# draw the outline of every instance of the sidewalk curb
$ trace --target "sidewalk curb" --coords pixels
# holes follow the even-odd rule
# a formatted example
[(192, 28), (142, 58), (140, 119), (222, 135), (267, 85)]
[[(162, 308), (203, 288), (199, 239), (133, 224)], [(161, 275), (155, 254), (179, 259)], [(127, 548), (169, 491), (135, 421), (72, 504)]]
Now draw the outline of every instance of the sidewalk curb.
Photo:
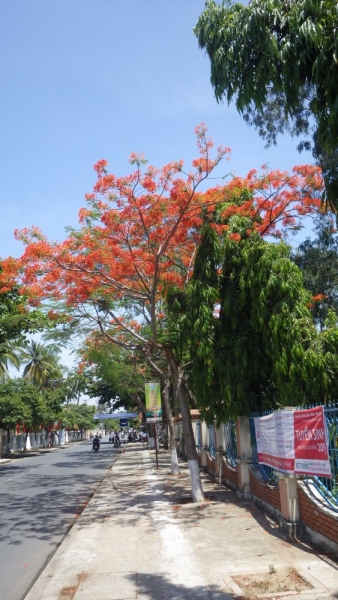
[(89, 501), (86, 507), (81, 514), (79, 518), (71, 527), (69, 531), (48, 562), (41, 570), (32, 586), (23, 600), (40, 600), (44, 592), (47, 585), (57, 570), (64, 555), (71, 546), (78, 533), (81, 528), (81, 524), (80, 522), (82, 517), (90, 508), (91, 503), (94, 501), (96, 494), (105, 480), (110, 474), (117, 462), (121, 458), (121, 453), (119, 453), (113, 465), (108, 470), (102, 481), (98, 484), (96, 489)]

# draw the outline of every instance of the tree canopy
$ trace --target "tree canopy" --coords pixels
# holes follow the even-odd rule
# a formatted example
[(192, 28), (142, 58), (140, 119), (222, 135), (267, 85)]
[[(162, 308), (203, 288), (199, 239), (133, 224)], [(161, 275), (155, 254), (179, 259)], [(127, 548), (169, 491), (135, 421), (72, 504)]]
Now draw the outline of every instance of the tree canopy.
[(41, 387), (48, 385), (49, 381), (53, 379), (60, 379), (62, 376), (63, 369), (58, 359), (60, 348), (54, 344), (45, 345), (41, 343), (32, 340), (20, 351), (20, 358), (23, 363), (26, 363), (23, 372), (23, 377), (30, 381), (36, 386)]
[(312, 307), (312, 312), (317, 323), (323, 329), (330, 309), (334, 310), (338, 315), (338, 241), (337, 230), (335, 229), (333, 217), (327, 214), (322, 214), (315, 219), (315, 226), (314, 231), (316, 235), (313, 239), (308, 238), (298, 246), (293, 253), (292, 258), (302, 272), (304, 287), (311, 292), (315, 300)]
[(185, 432), (185, 446), (194, 485), (192, 491), (194, 501), (203, 499), (197, 456), (188, 401), (192, 396), (188, 388), (185, 368), (169, 339), (162, 341), (165, 317), (166, 293), (171, 285), (184, 291), (191, 277), (202, 224), (205, 217), (216, 215), (215, 227), (220, 233), (228, 227), (227, 220), (241, 216), (245, 218), (248, 231), (280, 237), (285, 229), (297, 228), (302, 219), (318, 209), (322, 187), (321, 171), (318, 167), (305, 166), (295, 167), (291, 174), (266, 168), (259, 174), (253, 170), (244, 177), (230, 177), (227, 183), (201, 191), (201, 185), (230, 153), (228, 148), (219, 147), (213, 152), (213, 143), (203, 123), (195, 129), (199, 154), (192, 162), (192, 169), (185, 170), (183, 160), (172, 162), (159, 169), (149, 165), (142, 155), (132, 154), (130, 161), (135, 170), (123, 178), (108, 172), (107, 161), (101, 160), (95, 166), (98, 177), (93, 193), (87, 195), (87, 207), (80, 210), (80, 226), (78, 230), (70, 230), (62, 243), (50, 242), (36, 227), (16, 233), (27, 247), (19, 260), (4, 260), (0, 283), (4, 286), (14, 278), (22, 285), (32, 304), (58, 302), (66, 317), (84, 321), (111, 344), (132, 352), (140, 353), (151, 369), (162, 381), (162, 398), (172, 431), (171, 438), (175, 443), (174, 425), (169, 402), (170, 376), (174, 384)]
[(218, 102), (224, 98), (230, 103), (234, 98), (238, 110), (259, 128), (261, 134), (270, 141), (275, 139), (277, 133), (287, 129), (294, 134), (308, 134), (313, 124), (314, 134), (314, 152), (324, 168), (327, 200), (331, 207), (338, 208), (338, 164), (336, 158), (338, 143), (338, 42), (337, 34), (338, 20), (337, 3), (333, 0), (253, 0), (247, 5), (227, 0), (218, 5), (214, 0), (209, 0), (204, 11), (200, 16), (194, 30), (201, 48), (205, 49), (211, 61), (211, 82)]
[(324, 332), (318, 332), (310, 308), (312, 296), (303, 286), (301, 270), (291, 261), (289, 248), (282, 242), (276, 244), (267, 242), (254, 233), (235, 241), (228, 233), (221, 240), (211, 226), (206, 224), (196, 258), (194, 274), (182, 306), (177, 308), (182, 312), (182, 334), (188, 344), (191, 358), (191, 384), (204, 418), (212, 422), (215, 414), (219, 421), (252, 411), (335, 399), (337, 392), (338, 361), (337, 356), (338, 331), (336, 313), (329, 314)]

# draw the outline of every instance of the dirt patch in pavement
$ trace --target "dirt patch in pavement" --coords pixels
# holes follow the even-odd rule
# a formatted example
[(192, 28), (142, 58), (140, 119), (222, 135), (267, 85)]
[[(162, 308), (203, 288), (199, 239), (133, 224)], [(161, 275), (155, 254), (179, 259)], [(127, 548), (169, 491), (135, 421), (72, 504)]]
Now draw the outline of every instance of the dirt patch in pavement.
[(62, 588), (59, 595), (59, 600), (71, 600), (73, 599), (78, 588), (78, 585), (74, 586), (70, 586)]
[(267, 600), (267, 594), (281, 594), (289, 592), (294, 592), (299, 593), (312, 588), (312, 585), (293, 568), (283, 568), (277, 569), (271, 564), (267, 573), (232, 575), (231, 577), (243, 592), (242, 600), (255, 600), (263, 597)]
[(85, 580), (88, 576), (88, 574), (84, 572), (77, 575), (77, 580), (78, 578), (77, 584), (73, 586), (67, 586), (61, 589), (60, 593), (59, 594), (58, 600), (73, 600), (74, 597), (76, 593), (81, 582)]

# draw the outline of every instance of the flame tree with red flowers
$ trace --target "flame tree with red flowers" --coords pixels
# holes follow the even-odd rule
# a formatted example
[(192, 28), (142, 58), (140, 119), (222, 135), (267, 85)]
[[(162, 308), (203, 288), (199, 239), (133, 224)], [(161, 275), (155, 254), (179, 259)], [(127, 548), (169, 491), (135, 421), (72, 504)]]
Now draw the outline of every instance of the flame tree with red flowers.
[[(230, 149), (219, 147), (212, 158), (213, 141), (208, 137), (205, 125), (201, 124), (196, 130), (199, 157), (193, 161), (193, 171), (185, 172), (183, 161), (173, 162), (160, 169), (148, 165), (141, 154), (132, 154), (130, 160), (135, 170), (124, 178), (108, 173), (106, 161), (101, 160), (95, 166), (98, 178), (93, 193), (86, 196), (87, 207), (80, 210), (80, 229), (71, 231), (62, 243), (50, 243), (37, 228), (16, 232), (16, 236), (26, 244), (24, 255), (18, 260), (10, 258), (3, 261), (2, 287), (8, 287), (13, 277), (18, 280), (33, 305), (53, 301), (63, 303), (65, 310), (88, 322), (113, 344), (124, 348), (141, 351), (152, 370), (161, 378), (163, 385), (163, 399), (170, 425), (173, 471), (177, 472), (175, 437), (169, 402), (169, 377), (174, 379), (184, 427), (187, 457), (192, 481), (193, 500), (197, 501), (203, 498), (188, 401), (189, 390), (184, 368), (170, 343), (161, 342), (164, 323), (166, 292), (171, 287), (184, 289), (191, 277), (202, 224), (206, 214), (212, 219), (219, 213), (223, 219), (215, 218), (213, 226), (220, 234), (226, 226), (218, 224), (238, 215), (247, 217), (248, 231), (256, 231), (262, 236), (272, 235), (281, 236), (284, 228), (298, 228), (301, 219), (317, 210), (320, 205), (319, 193), (322, 187), (321, 171), (316, 167), (296, 167), (291, 174), (263, 169), (261, 176), (252, 170), (245, 178), (234, 177), (227, 183), (202, 191), (202, 185), (222, 160), (229, 158)], [(168, 369), (159, 366), (156, 357), (160, 354), (166, 358)]]

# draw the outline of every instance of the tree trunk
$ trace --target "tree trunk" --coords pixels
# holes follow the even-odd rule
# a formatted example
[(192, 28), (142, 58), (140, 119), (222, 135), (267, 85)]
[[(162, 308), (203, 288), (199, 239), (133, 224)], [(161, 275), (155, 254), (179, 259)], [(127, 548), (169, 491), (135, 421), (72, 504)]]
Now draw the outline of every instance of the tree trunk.
[(151, 449), (155, 449), (156, 442), (155, 423), (147, 423), (148, 433), (148, 448)]
[(27, 442), (28, 434), (27, 430), (25, 433), (24, 442), (24, 447), (23, 451), (26, 452)]
[(145, 423), (146, 421), (146, 407), (144, 403), (137, 392), (132, 393), (132, 397), (135, 403), (137, 403), (143, 415), (142, 423)]
[(177, 387), (177, 398), (181, 413), (184, 431), (185, 443), (185, 447), (188, 463), (190, 475), (192, 496), (193, 502), (199, 502), (204, 500), (204, 495), (200, 475), (198, 456), (196, 449), (193, 431), (190, 411), (187, 398), (187, 385), (184, 371), (178, 363), (170, 347), (166, 347), (165, 351), (170, 367), (176, 381)]
[(188, 461), (191, 483), (192, 496), (193, 502), (200, 502), (204, 500), (204, 495), (200, 475), (198, 456), (196, 449), (191, 419), (190, 411), (187, 399), (186, 380), (183, 372), (179, 366), (178, 371), (178, 378), (177, 395), (182, 417), (184, 431), (185, 449)]
[(176, 436), (175, 432), (174, 421), (169, 399), (170, 395), (170, 380), (169, 376), (165, 379), (163, 387), (162, 398), (163, 404), (168, 422), (169, 427), (170, 439), (170, 451), (171, 467), (171, 471), (173, 475), (178, 475), (180, 474), (177, 455)]

